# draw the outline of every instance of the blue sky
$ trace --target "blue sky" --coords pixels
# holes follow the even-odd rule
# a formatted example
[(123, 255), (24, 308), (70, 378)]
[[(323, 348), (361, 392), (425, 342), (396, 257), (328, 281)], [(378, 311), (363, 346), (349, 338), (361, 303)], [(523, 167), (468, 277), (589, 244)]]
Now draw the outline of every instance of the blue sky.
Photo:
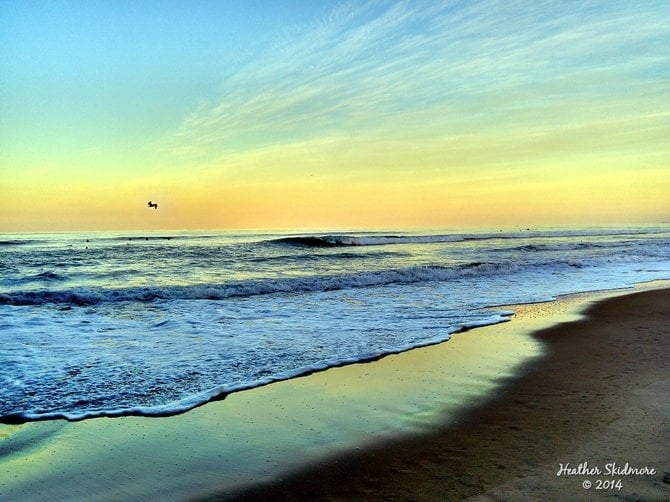
[[(539, 211), (546, 222), (577, 221), (580, 213), (594, 221), (658, 219), (669, 212), (657, 189), (668, 187), (670, 120), (670, 3), (663, 1), (625, 2), (489, 1), (399, 2), (32, 2), (2, 1), (0, 10), (0, 171), (5, 179), (0, 186), (14, 197), (0, 208), (9, 227), (21, 226), (21, 210), (29, 228), (54, 224), (48, 214), (57, 203), (75, 227), (103, 224), (94, 218), (75, 222), (78, 214), (96, 212), (83, 199), (84, 191), (112, 200), (111, 191), (138, 199), (143, 190), (169, 198), (181, 215), (165, 225), (217, 225), (206, 217), (223, 197), (238, 202), (213, 213), (234, 213), (240, 225), (261, 225), (273, 205), (289, 225), (352, 225), (351, 214), (338, 223), (338, 193), (352, 186), (350, 202), (363, 217), (360, 225), (381, 225), (383, 212), (370, 206), (403, 202), (389, 213), (395, 218), (413, 213), (403, 224), (450, 224), (449, 213), (474, 223), (499, 222), (486, 199), (505, 209), (504, 222), (529, 215), (542, 196), (561, 195)], [(315, 194), (329, 203), (320, 220), (309, 217), (310, 209), (289, 201)], [(597, 210), (588, 213), (585, 198), (605, 175), (610, 185), (599, 192)], [(43, 215), (35, 208), (28, 219), (25, 203), (37, 195), (44, 199)], [(246, 199), (266, 208), (244, 221)], [(113, 225), (143, 225), (142, 220), (123, 213)], [(575, 193), (573, 212), (558, 206)], [(648, 211), (633, 210), (647, 200)], [(469, 214), (466, 201), (478, 200)], [(66, 187), (72, 199), (61, 196)]]

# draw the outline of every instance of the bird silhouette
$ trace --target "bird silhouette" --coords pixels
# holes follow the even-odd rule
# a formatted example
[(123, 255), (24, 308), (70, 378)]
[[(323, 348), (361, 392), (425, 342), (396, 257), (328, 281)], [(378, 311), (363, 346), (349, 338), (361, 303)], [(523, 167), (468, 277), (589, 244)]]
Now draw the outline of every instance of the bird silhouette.
[(150, 209), (151, 208), (157, 209), (158, 207), (158, 203), (154, 203), (151, 201), (149, 201), (147, 205)]

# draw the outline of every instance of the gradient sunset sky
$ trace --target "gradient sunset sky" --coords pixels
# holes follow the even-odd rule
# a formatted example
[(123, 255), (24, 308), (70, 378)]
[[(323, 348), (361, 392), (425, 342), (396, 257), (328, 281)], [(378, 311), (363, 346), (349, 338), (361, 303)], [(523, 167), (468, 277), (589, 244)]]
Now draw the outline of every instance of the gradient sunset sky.
[[(53, 1), (1, 0), (0, 5), (0, 231), (199, 228), (430, 227), (486, 225), (615, 224), (670, 221), (670, 1), (357, 1)], [(149, 199), (159, 202), (158, 211), (145, 207)]]

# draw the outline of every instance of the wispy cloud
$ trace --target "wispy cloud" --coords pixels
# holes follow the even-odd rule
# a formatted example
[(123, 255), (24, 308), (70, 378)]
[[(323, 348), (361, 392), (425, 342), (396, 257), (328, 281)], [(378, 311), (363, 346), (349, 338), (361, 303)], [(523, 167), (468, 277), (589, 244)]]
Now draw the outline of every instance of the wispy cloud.
[(612, 118), (645, 127), (645, 118), (663, 103), (670, 110), (670, 52), (670, 4), (666, 2), (537, 2), (492, 0), (477, 2), (375, 2), (342, 4), (317, 23), (280, 33), (256, 58), (223, 82), (220, 97), (204, 103), (184, 119), (181, 128), (164, 141), (164, 147), (174, 154), (210, 161), (286, 144), (300, 144), (335, 137), (410, 137), (427, 145), (450, 135), (469, 134), (490, 135), (517, 130), (520, 137), (533, 133), (566, 135), (565, 130)]

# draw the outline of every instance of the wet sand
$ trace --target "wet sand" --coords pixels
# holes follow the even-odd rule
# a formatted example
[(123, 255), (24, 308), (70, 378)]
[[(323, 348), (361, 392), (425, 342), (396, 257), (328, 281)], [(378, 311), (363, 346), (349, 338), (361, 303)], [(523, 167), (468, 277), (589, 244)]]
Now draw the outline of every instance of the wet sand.
[[(547, 346), (548, 356), (528, 364), (520, 376), (479, 409), (473, 410), (439, 432), (387, 442), (370, 449), (336, 457), (275, 483), (237, 494), (239, 499), (270, 500), (320, 499), (337, 500), (461, 500), (589, 500), (612, 497), (628, 500), (667, 500), (670, 496), (670, 458), (667, 448), (670, 440), (670, 290), (665, 289), (617, 297), (592, 305), (586, 312), (587, 319), (557, 325), (533, 334)], [(656, 471), (650, 475), (620, 474), (607, 476), (610, 463)], [(557, 476), (561, 463), (577, 469), (578, 474)], [(579, 474), (579, 465), (585, 462), (590, 469), (599, 468), (602, 474)]]
[(350, 499), (442, 500), (477, 496), (494, 499), (575, 499), (614, 492), (584, 492), (582, 476), (556, 477), (559, 463), (602, 465), (609, 461), (656, 468), (655, 476), (622, 476), (623, 488), (616, 494), (629, 498), (656, 499), (668, 494), (668, 433), (670, 289), (617, 297), (591, 308), (587, 322), (579, 319), (586, 304), (618, 293), (579, 295), (544, 304), (511, 307), (518, 315), (510, 322), (457, 334), (447, 343), (415, 350), (369, 363), (351, 365), (239, 393), (176, 417), (99, 419), (70, 423), (62, 420), (0, 426), (0, 500), (128, 500), (247, 499), (251, 500)]
[(524, 333), (525, 322), (509, 322), (456, 335), (449, 342), (386, 357), (375, 362), (349, 365), (229, 395), (225, 400), (211, 403), (178, 416), (155, 418), (142, 417), (104, 418), (72, 422), (60, 420), (0, 426), (0, 500), (69, 500), (73, 499), (120, 500), (183, 500), (221, 492), (226, 493), (277, 478), (321, 461), (329, 455), (365, 448), (391, 437), (433, 430), (436, 424), (450, 420), (503, 385), (528, 358), (540, 356), (542, 346)]

